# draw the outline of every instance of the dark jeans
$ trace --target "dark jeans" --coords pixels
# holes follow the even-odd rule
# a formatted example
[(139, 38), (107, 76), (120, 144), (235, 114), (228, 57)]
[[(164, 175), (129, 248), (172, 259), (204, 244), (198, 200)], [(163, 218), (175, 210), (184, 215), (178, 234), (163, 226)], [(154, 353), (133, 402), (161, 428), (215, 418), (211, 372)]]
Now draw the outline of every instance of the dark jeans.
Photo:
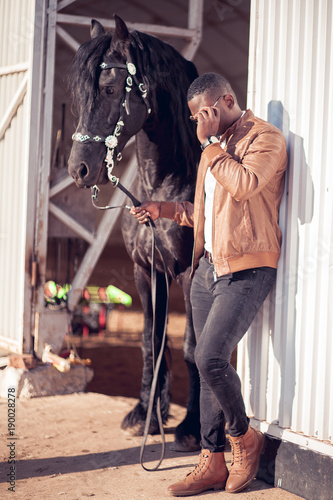
[(203, 449), (208, 449), (212, 452), (223, 451), (225, 444), (225, 424), (227, 420), (230, 436), (241, 436), (248, 430), (248, 421), (241, 392), (241, 382), (236, 372), (229, 362), (234, 349), (248, 329), (270, 290), (276, 278), (276, 269), (265, 267), (250, 269), (222, 276), (215, 281), (213, 273), (214, 267), (206, 257), (202, 257), (193, 279), (191, 290), (191, 300), (194, 326), (197, 344), (195, 355), (195, 359), (200, 375), (201, 388), (200, 399), (201, 445)]

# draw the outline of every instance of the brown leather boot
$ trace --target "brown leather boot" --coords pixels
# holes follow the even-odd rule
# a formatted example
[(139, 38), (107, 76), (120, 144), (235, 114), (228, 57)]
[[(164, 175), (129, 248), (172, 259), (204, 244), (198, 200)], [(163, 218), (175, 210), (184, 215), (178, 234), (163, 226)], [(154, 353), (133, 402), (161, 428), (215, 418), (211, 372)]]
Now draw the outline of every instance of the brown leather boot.
[(240, 491), (246, 487), (253, 480), (257, 473), (259, 467), (260, 455), (263, 451), (265, 446), (265, 438), (263, 434), (249, 426), (248, 430), (243, 436), (237, 437), (228, 436), (229, 438), (233, 459), (231, 466), (230, 473), (226, 485), (226, 491), (230, 493), (235, 493)]
[(168, 491), (170, 493), (174, 496), (188, 496), (198, 494), (207, 490), (213, 489), (215, 490), (224, 489), (228, 475), (228, 469), (227, 469), (223, 452), (219, 452), (213, 453), (205, 449), (201, 451), (199, 464), (195, 468), (195, 469), (186, 476), (184, 480), (169, 486)]

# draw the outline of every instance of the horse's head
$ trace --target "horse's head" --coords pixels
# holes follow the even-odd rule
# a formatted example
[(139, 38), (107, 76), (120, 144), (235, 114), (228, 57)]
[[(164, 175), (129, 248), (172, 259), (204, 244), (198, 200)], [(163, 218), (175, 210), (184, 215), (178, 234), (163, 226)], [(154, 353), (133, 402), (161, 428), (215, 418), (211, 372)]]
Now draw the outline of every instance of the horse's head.
[(116, 27), (112, 35), (104, 30), (103, 26), (97, 21), (93, 20), (91, 27), (91, 40), (82, 45), (75, 56), (71, 73), (70, 82), (73, 97), (79, 116), (78, 126), (73, 136), (73, 143), (68, 165), (68, 169), (78, 187), (89, 187), (95, 184), (106, 183), (114, 165), (128, 140), (140, 130), (147, 119), (150, 111), (147, 95), (147, 82), (144, 76), (139, 74), (132, 58), (130, 47), (130, 36), (126, 25), (119, 17), (115, 15)]

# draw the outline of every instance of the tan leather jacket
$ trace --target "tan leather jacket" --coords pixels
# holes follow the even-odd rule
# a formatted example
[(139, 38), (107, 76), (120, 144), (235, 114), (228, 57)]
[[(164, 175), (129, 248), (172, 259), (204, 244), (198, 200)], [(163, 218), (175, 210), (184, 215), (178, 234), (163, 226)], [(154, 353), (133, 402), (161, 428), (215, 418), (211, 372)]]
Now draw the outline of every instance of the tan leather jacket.
[[(194, 205), (189, 202), (177, 202), (174, 206), (174, 220), (181, 225), (193, 226), (195, 243), (193, 252), (192, 275), (204, 250), (204, 180), (209, 167), (217, 182), (214, 195), (213, 214), (213, 234), (212, 251), (215, 270), (218, 276), (254, 267), (267, 266), (276, 268), (280, 254), (281, 232), (278, 223), (278, 211), (284, 188), (284, 176), (287, 165), (286, 142), (281, 132), (271, 124), (254, 116), (249, 109), (245, 114), (230, 127), (221, 138), (221, 142), (226, 139), (227, 143), (224, 150), (219, 143), (214, 143), (205, 148), (199, 164)], [(161, 212), (169, 208), (162, 203)]]

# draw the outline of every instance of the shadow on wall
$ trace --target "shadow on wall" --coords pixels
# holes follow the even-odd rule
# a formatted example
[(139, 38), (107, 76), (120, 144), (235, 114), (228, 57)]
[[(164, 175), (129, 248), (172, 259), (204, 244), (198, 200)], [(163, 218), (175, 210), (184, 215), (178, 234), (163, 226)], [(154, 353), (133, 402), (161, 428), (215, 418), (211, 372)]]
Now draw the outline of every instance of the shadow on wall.
[[(281, 130), (287, 142), (288, 160), (284, 194), (280, 204), (279, 221), (283, 239), (276, 283), (266, 300), (265, 304), (257, 316), (250, 330), (247, 344), (250, 362), (250, 403), (256, 420), (267, 421), (274, 427), (290, 428), (292, 420), (292, 412), (296, 380), (295, 365), (296, 306), (297, 284), (301, 278), (298, 264), (299, 248), (299, 225), (310, 223), (313, 217), (314, 197), (314, 188), (303, 145), (303, 138), (293, 133), (290, 129), (289, 114), (280, 101), (270, 101), (268, 105), (268, 121)], [(279, 446), (274, 442), (274, 447), (266, 452), (270, 454), (266, 469), (260, 469), (261, 478), (274, 484), (275, 464), (274, 457)], [(266, 433), (270, 434), (270, 427)]]

